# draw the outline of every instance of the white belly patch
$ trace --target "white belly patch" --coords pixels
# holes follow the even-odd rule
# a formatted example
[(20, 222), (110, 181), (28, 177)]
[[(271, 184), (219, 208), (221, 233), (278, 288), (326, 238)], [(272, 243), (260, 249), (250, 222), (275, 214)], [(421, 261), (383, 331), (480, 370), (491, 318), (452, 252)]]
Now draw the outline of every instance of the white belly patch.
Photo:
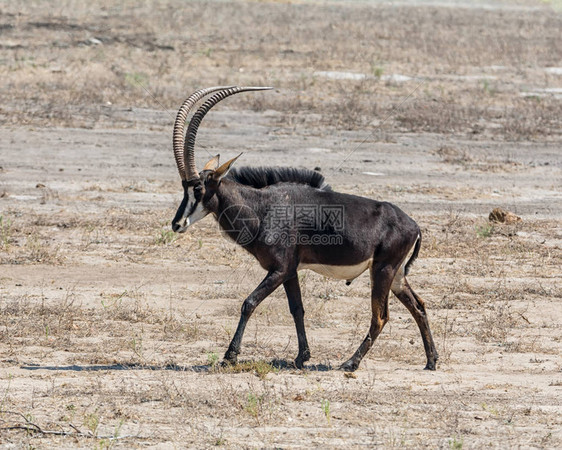
[(345, 266), (341, 265), (334, 265), (314, 264), (300, 263), (297, 270), (308, 269), (325, 276), (338, 279), (352, 280), (361, 275), (364, 271), (372, 266), (372, 258), (355, 265), (349, 265)]

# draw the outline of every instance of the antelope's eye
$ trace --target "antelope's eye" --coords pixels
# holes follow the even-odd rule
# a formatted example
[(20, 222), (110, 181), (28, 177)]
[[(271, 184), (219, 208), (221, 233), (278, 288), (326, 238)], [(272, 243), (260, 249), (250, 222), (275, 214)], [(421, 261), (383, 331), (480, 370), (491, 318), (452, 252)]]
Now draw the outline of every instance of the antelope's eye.
[(202, 196), (202, 186), (200, 185), (198, 185), (194, 187), (193, 192), (194, 197), (196, 200), (200, 200)]

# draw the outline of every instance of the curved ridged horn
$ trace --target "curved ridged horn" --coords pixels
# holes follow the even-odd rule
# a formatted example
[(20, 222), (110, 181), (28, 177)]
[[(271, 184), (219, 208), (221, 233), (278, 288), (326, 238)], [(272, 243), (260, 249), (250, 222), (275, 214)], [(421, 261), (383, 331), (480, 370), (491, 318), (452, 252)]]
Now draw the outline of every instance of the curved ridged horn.
[(219, 87), (217, 86), (198, 90), (189, 96), (180, 107), (175, 120), (173, 132), (173, 149), (176, 162), (180, 176), (182, 180), (194, 178), (198, 177), (197, 171), (193, 159), (188, 163), (188, 167), (186, 169), (183, 150), (184, 146), (184, 133), (186, 120), (189, 113), (195, 104), (205, 96), (214, 92), (230, 88), (230, 86), (225, 86)]
[(201, 121), (211, 108), (219, 102), (229, 96), (242, 92), (267, 90), (274, 89), (271, 87), (229, 87), (215, 94), (203, 103), (192, 117), (190, 122), (188, 128), (184, 145), (184, 159), (188, 167), (195, 167), (194, 158), (194, 149), (197, 132)]

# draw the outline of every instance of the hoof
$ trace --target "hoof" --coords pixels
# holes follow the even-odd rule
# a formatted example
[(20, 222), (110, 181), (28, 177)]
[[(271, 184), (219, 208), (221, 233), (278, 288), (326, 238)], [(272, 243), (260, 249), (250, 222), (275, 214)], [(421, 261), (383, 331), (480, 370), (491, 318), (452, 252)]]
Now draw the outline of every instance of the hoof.
[(295, 366), (299, 369), (303, 369), (304, 363), (305, 362), (309, 360), (310, 360), (310, 352), (311, 351), (307, 350), (301, 354), (298, 355), (294, 362)]
[(352, 361), (353, 360), (348, 360), (340, 366), (339, 370), (345, 371), (348, 372), (353, 372), (358, 369), (359, 364)]
[(237, 354), (233, 352), (227, 351), (220, 366), (224, 367), (233, 365), (237, 364)]
[(436, 366), (435, 362), (428, 362), (425, 367), (424, 370), (429, 370), (434, 371), (436, 370)]

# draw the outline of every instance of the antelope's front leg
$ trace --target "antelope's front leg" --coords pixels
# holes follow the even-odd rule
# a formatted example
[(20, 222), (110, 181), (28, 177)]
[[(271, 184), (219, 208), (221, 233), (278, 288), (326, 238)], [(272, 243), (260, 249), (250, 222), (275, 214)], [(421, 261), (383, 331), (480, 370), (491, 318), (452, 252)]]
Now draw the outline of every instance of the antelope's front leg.
[(284, 279), (283, 273), (278, 271), (270, 271), (258, 286), (244, 301), (241, 310), (241, 315), (237, 329), (234, 336), (224, 357), (223, 364), (235, 364), (237, 360), (237, 356), (240, 351), (241, 342), (246, 325), (250, 317), (258, 305), (278, 287), (283, 283)]

